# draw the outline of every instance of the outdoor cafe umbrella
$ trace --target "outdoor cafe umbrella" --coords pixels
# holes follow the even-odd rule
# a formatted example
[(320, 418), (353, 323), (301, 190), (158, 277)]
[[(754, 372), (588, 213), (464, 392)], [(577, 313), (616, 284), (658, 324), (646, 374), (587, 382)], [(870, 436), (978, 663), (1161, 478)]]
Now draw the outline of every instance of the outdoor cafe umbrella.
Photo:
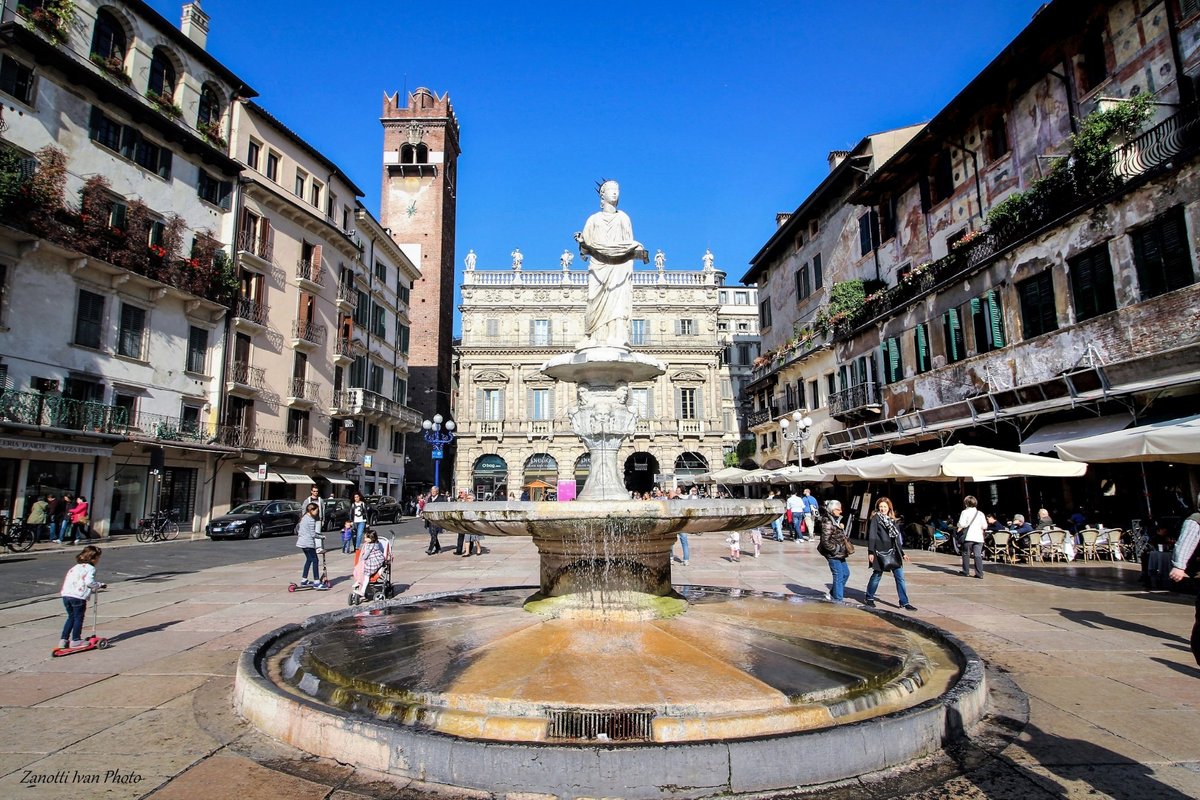
[(871, 480), (894, 478), (901, 480), (936, 480), (945, 479), (996, 480), (1014, 477), (1078, 477), (1086, 474), (1086, 464), (1066, 462), (1057, 459), (966, 444), (957, 444), (898, 458), (892, 464), (873, 469), (860, 468), (864, 478)]
[(802, 467), (795, 465), (789, 465), (773, 471), (767, 478), (767, 482), (771, 484), (806, 483), (815, 483), (827, 480), (817, 467)]
[(1068, 441), (1055, 445), (1060, 457), (1068, 461), (1096, 463), (1161, 461), (1200, 464), (1200, 415), (1183, 418), (1170, 420)]
[(764, 483), (775, 470), (760, 469), (750, 471), (736, 479), (728, 482), (738, 484)]
[(737, 480), (747, 474), (750, 471), (735, 467), (727, 467), (720, 470), (703, 474), (695, 477), (693, 481), (698, 484), (737, 483)]
[(539, 489), (544, 490), (557, 488), (555, 486), (539, 479), (534, 479), (534, 480), (524, 485), (523, 488), (530, 489)]

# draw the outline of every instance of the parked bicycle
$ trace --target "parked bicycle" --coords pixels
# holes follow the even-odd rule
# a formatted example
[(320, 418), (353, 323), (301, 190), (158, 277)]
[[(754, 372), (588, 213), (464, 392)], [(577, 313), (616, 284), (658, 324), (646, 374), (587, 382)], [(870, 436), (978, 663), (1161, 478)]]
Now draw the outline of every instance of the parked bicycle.
[(180, 529), (177, 520), (177, 512), (173, 509), (169, 511), (159, 511), (150, 517), (140, 520), (139, 527), (136, 533), (137, 542), (146, 542), (173, 540), (178, 536)]
[(0, 519), (0, 544), (12, 552), (25, 552), (30, 550), (34, 543), (34, 528), (19, 520)]

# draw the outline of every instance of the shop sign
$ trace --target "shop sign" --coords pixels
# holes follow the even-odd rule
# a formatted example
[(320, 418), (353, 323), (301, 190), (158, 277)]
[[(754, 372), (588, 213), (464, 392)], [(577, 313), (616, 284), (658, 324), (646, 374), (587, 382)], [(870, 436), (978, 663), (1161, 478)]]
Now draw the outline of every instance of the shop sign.
[(91, 446), (66, 442), (37, 439), (11, 438), (0, 438), (0, 449), (18, 450), (36, 454), (47, 454), (81, 456), (92, 456), (111, 457), (113, 450), (109, 448)]
[(265, 464), (259, 464), (257, 468), (257, 480), (261, 482), (267, 480), (268, 472), (268, 465), (264, 463)]

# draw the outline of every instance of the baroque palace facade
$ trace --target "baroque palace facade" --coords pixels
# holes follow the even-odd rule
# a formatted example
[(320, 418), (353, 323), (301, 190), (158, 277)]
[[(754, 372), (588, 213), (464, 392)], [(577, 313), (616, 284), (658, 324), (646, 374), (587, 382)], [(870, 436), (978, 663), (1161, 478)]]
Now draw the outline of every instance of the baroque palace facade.
[[(582, 489), (590, 469), (586, 448), (573, 432), (567, 413), (576, 402), (569, 388), (540, 374), (541, 366), (553, 356), (571, 351), (582, 338), (588, 275), (584, 269), (522, 270), (519, 261), (509, 270), (475, 270), (469, 263), (461, 289), (462, 338), (457, 350), (459, 382), (458, 434), (454, 488), (470, 490), (479, 500), (517, 495), (537, 480), (563, 491), (573, 480), (575, 492)], [(668, 371), (656, 380), (630, 386), (632, 401), (641, 418), (622, 452), (626, 485), (631, 491), (648, 492), (657, 484), (688, 484), (690, 476), (720, 468), (739, 443), (741, 411), (736, 399), (758, 352), (756, 290), (724, 286), (725, 275), (706, 258), (706, 266), (692, 271), (635, 270), (631, 348), (664, 362)]]

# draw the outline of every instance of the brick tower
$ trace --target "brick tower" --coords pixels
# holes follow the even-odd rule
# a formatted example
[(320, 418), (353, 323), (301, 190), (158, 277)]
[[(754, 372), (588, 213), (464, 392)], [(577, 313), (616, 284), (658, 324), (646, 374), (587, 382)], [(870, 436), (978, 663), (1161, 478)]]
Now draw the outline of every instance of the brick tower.
[[(381, 121), (384, 130), (383, 165), (380, 220), (419, 268), (423, 276), (413, 285), (410, 301), (411, 336), (409, 358), (410, 383), (408, 404), (430, 418), (437, 412), (449, 417), (452, 410), (452, 327), (454, 299), (457, 158), (460, 153), (458, 124), (447, 94), (439, 96), (423, 87), (409, 93), (404, 106), (399, 105), (399, 94), (385, 96)], [(432, 483), (433, 471), (429, 448), (419, 434), (412, 434), (408, 442), (408, 482), (420, 482), (424, 490)], [(453, 447), (448, 448), (441, 469), (442, 488), (448, 488), (453, 467)]]

